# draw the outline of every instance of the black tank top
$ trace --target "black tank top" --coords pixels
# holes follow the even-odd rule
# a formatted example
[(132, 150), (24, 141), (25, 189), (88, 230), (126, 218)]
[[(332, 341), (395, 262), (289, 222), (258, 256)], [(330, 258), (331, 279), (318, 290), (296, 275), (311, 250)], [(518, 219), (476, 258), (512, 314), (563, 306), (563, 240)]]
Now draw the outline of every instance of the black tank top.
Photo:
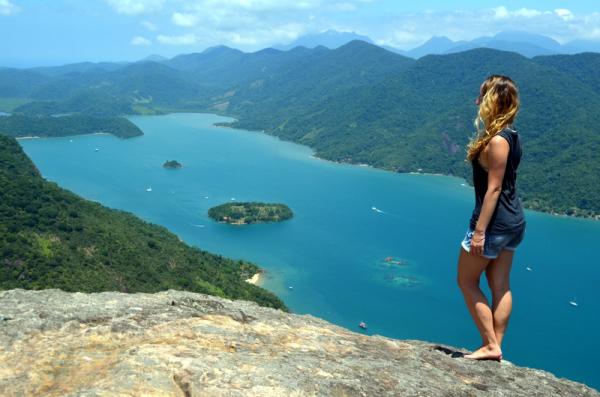
[[(507, 160), (501, 191), (496, 208), (491, 218), (486, 232), (492, 234), (503, 234), (516, 231), (525, 226), (525, 218), (521, 202), (518, 196), (516, 188), (517, 170), (522, 154), (520, 141), (518, 133), (514, 130), (507, 127), (498, 134), (508, 141), (510, 148)], [(475, 205), (470, 222), (471, 229), (475, 229), (476, 224), (479, 217), (484, 197), (487, 191), (488, 183), (488, 173), (480, 164), (477, 157), (472, 160), (473, 172), (473, 182), (475, 193)]]

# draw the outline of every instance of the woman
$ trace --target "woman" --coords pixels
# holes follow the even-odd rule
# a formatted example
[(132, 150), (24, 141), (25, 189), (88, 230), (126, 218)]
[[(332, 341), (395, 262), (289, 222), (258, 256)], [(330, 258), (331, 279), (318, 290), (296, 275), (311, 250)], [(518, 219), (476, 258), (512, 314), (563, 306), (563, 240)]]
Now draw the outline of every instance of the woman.
[[(509, 283), (509, 278), (514, 252), (524, 236), (525, 222), (523, 210), (516, 191), (516, 173), (522, 153), (518, 133), (511, 127), (519, 110), (519, 100), (517, 87), (511, 79), (505, 76), (493, 75), (484, 81), (480, 88), (480, 94), (476, 101), (480, 111), (476, 120), (477, 136), (468, 144), (467, 159), (472, 162), (475, 203), (469, 228), (463, 241), (458, 263), (458, 284), (463, 294), (468, 309), (482, 337), (482, 346), (473, 353), (463, 356), (470, 359), (502, 360), (501, 346), (512, 307), (512, 299)], [(485, 271), (492, 296), (491, 308), (479, 285), (481, 274)]]

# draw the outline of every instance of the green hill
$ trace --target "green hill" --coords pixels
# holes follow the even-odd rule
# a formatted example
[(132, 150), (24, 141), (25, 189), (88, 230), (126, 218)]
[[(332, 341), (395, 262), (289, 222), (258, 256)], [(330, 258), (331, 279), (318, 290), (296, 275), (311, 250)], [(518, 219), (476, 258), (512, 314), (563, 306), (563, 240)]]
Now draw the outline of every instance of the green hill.
[(43, 179), (14, 139), (0, 135), (0, 242), (0, 289), (26, 288), (31, 289), (58, 288), (68, 291), (91, 292), (95, 291), (154, 292), (169, 289), (185, 290), (206, 293), (228, 298), (251, 300), (265, 306), (285, 309), (284, 304), (272, 293), (243, 281), (260, 270), (256, 265), (241, 261), (235, 261), (188, 246), (163, 227), (147, 223), (128, 213), (113, 210), (83, 199)]
[[(521, 131), (525, 153), (519, 177), (519, 184), (525, 204), (530, 208), (586, 216), (600, 213), (600, 160), (597, 155), (600, 151), (599, 115), (600, 95), (573, 72), (568, 72), (516, 54), (486, 49), (479, 49), (461, 53), (439, 56), (426, 56), (407, 66), (397, 68), (379, 81), (361, 84), (337, 82), (336, 89), (328, 88), (316, 102), (315, 93), (319, 84), (327, 84), (327, 72), (317, 78), (297, 78), (293, 96), (283, 88), (270, 90), (263, 98), (247, 89), (238, 91), (230, 98), (227, 113), (240, 119), (235, 125), (243, 128), (264, 129), (268, 133), (314, 147), (320, 157), (338, 161), (365, 163), (399, 172), (418, 171), (458, 175), (469, 179), (470, 169), (464, 161), (464, 148), (474, 129), (472, 123), (477, 110), (473, 103), (480, 83), (488, 74), (501, 73), (511, 75), (520, 84), (523, 107), (516, 127)], [(281, 105), (292, 101), (294, 106)]]
[(321, 158), (367, 164), (399, 172), (418, 171), (456, 175), (470, 179), (470, 168), (464, 161), (464, 148), (474, 129), (472, 123), (477, 110), (473, 104), (480, 83), (488, 74), (499, 73), (511, 75), (520, 86), (523, 106), (516, 125), (522, 136), (525, 156), (519, 174), (519, 187), (526, 206), (533, 209), (581, 216), (600, 215), (600, 157), (600, 113), (600, 54), (541, 56), (529, 59), (515, 53), (488, 49), (477, 49), (453, 54), (425, 56), (416, 61), (364, 42), (354, 41), (334, 50), (298, 48), (288, 51), (269, 49), (247, 54), (227, 47), (215, 47), (198, 54), (183, 55), (161, 62), (142, 62), (126, 65), (65, 65), (51, 71), (0, 69), (0, 103), (18, 113), (39, 117), (72, 112), (97, 117), (110, 117), (128, 114), (153, 114), (171, 111), (209, 111), (235, 117), (233, 126), (258, 130), (313, 147)]
[(121, 138), (128, 138), (143, 135), (142, 131), (134, 124), (124, 117), (104, 117), (102, 118), (78, 114), (57, 117), (45, 116), (28, 116), (15, 114), (13, 115), (0, 117), (0, 134), (15, 137), (31, 136), (46, 137), (53, 137), (97, 133), (109, 133)]

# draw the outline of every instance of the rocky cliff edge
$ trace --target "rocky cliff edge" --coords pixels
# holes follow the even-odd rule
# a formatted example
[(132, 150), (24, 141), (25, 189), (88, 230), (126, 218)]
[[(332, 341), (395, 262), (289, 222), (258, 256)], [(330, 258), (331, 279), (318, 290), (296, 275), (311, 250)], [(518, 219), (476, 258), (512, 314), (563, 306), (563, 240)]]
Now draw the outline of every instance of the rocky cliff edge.
[(518, 367), (506, 362), (474, 362), (461, 358), (458, 349), (419, 341), (398, 340), (355, 333), (311, 316), (289, 314), (244, 301), (231, 301), (205, 295), (176, 291), (147, 294), (100, 293), (94, 294), (68, 293), (57, 290), (30, 291), (12, 290), (0, 292), (0, 396), (301, 396), (600, 396), (598, 392), (581, 384), (558, 378), (544, 371)]

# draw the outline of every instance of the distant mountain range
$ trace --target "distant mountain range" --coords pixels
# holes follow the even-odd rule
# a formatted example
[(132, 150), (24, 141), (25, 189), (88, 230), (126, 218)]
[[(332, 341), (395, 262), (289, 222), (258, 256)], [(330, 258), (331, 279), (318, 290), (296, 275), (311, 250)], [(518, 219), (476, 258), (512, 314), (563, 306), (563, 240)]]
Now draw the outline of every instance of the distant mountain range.
[[(320, 157), (338, 161), (367, 164), (399, 172), (424, 172), (450, 174), (469, 178), (469, 167), (464, 161), (464, 148), (472, 133), (476, 107), (472, 105), (480, 83), (488, 74), (501, 73), (511, 75), (520, 84), (523, 107), (516, 127), (523, 132), (525, 155), (518, 181), (527, 208), (584, 216), (600, 214), (600, 157), (600, 53), (527, 57), (515, 53), (488, 48), (479, 48), (441, 55), (428, 55), (415, 60), (363, 41), (352, 41), (335, 49), (298, 47), (285, 51), (269, 48), (249, 54), (223, 46), (212, 47), (201, 53), (186, 54), (158, 62), (147, 60), (131, 64), (85, 63), (50, 68), (20, 69), (0, 68), (0, 110), (32, 117), (50, 117), (56, 114), (78, 114), (96, 117), (112, 117), (133, 114), (156, 114), (179, 111), (212, 112), (236, 117), (236, 127), (258, 130), (313, 147)], [(449, 41), (437, 38), (433, 44), (444, 46)], [(538, 41), (549, 47), (553, 42)]]
[(321, 33), (305, 35), (298, 38), (290, 43), (283, 45), (277, 45), (272, 47), (279, 50), (289, 50), (299, 46), (305, 47), (310, 49), (321, 46), (331, 49), (335, 49), (355, 40), (358, 40), (373, 44), (373, 42), (369, 37), (358, 34), (354, 32), (341, 32), (334, 30), (328, 30)]
[[(573, 41), (562, 45), (550, 37), (522, 31), (504, 31), (492, 36), (481, 37), (468, 41), (455, 41), (443, 36), (435, 36), (423, 44), (411, 50), (402, 50), (389, 46), (381, 46), (390, 51), (416, 59), (426, 55), (437, 54), (445, 54), (459, 52), (477, 48), (488, 48), (516, 52), (529, 58), (541, 55), (570, 54), (585, 52), (600, 52), (600, 41)], [(275, 46), (276, 49), (287, 50), (299, 46), (314, 48), (318, 46), (334, 49), (354, 40), (358, 40), (373, 43), (368, 37), (351, 32), (339, 32), (332, 29), (322, 33), (303, 36), (286, 45)]]

